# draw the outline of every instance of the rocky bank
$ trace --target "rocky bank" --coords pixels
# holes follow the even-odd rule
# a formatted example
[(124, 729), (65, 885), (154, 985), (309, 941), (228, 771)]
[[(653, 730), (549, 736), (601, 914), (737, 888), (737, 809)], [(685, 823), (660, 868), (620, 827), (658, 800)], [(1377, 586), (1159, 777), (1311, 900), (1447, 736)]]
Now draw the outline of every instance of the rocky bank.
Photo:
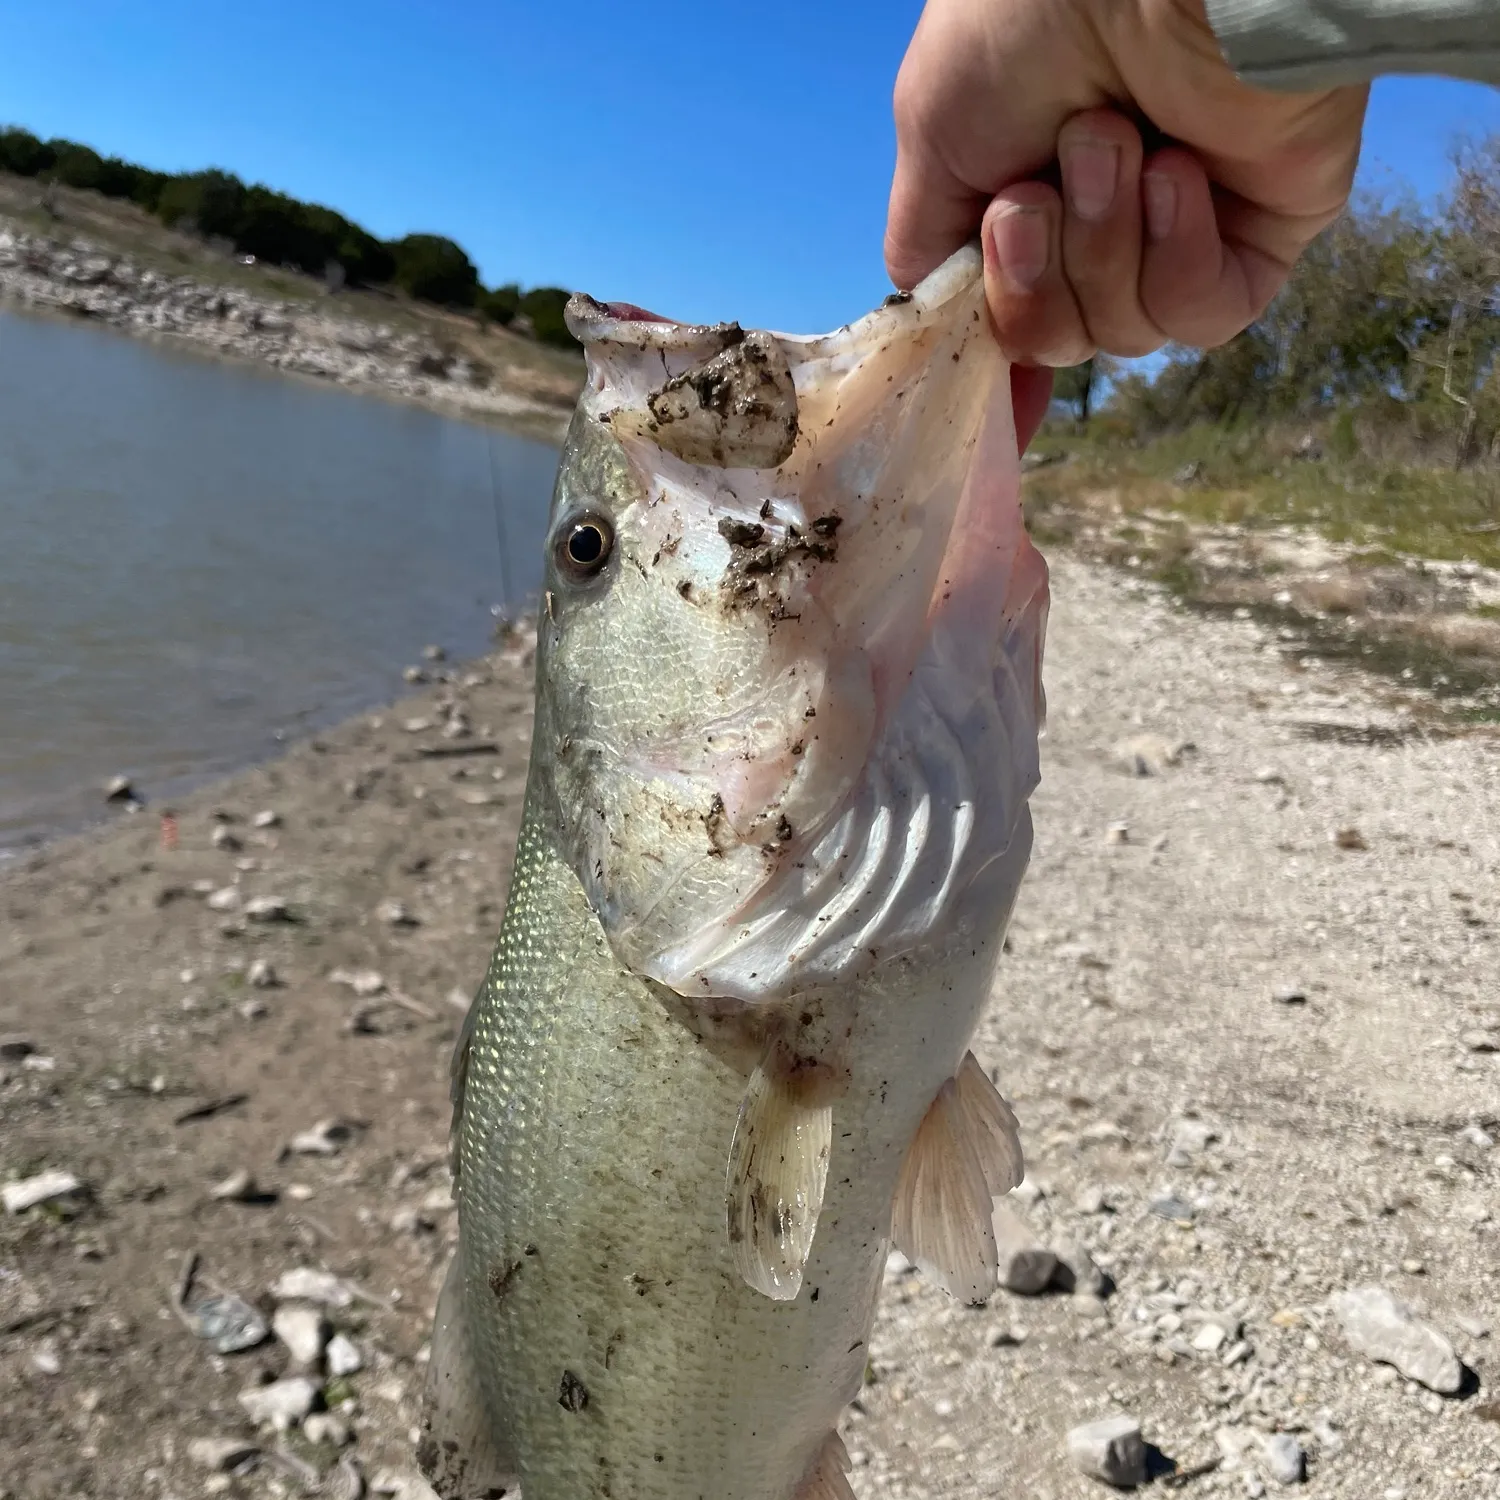
[(175, 339), (216, 354), (255, 361), (284, 372), (315, 378), (480, 419), (518, 422), (554, 433), (561, 430), (577, 392), (564, 381), (529, 390), (519, 382), (503, 383), (489, 366), (453, 341), (341, 315), (333, 298), (324, 304), (267, 298), (244, 289), (152, 269), (85, 238), (53, 239), (0, 219), (0, 301), (87, 318), (128, 333)]
[[(1305, 1494), (1318, 1500), (1495, 1500), (1500, 1480), (1500, 745), (1492, 730), (1430, 726), (1416, 697), (1300, 651), (1257, 620), (1194, 616), (1145, 583), (1066, 560), (1056, 563), (1037, 849), (976, 1051), (1017, 1108), (1030, 1172), (1003, 1212), (1008, 1285), (980, 1309), (959, 1308), (892, 1257), (865, 1390), (843, 1423), (860, 1498), (1086, 1500), (1121, 1484), (1197, 1498)], [(467, 667), (429, 666), (414, 695), (181, 802), (170, 826), (148, 805), (102, 831), (35, 853), (0, 881), (0, 1496), (16, 1499), (389, 1494), (431, 1500), (412, 1459), (431, 1310), (455, 1229), (446, 1176), (447, 1070), (453, 1039), (496, 932), (517, 824), (532, 717), (525, 645)]]

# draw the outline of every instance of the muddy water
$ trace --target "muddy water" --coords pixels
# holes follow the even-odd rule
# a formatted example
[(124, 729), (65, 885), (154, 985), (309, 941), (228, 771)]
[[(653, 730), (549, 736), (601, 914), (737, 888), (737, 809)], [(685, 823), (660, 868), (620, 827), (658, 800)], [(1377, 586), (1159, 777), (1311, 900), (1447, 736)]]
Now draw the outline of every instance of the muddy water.
[(492, 609), (533, 589), (556, 452), (549, 446), (417, 410), (124, 338), (86, 325), (0, 313), (0, 852), (99, 814), (101, 783), (127, 773), (151, 800), (275, 750), (279, 739), (394, 695), (402, 667), (431, 642), (459, 655), (482, 650), (493, 628)]

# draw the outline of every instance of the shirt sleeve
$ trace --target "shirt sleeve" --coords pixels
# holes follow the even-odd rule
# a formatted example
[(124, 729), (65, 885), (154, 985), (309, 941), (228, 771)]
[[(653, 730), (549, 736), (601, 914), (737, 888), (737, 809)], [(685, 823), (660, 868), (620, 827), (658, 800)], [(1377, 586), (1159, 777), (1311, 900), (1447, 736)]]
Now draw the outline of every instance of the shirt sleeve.
[(1207, 15), (1228, 61), (1247, 83), (1272, 89), (1309, 90), (1365, 81), (1384, 74), (1439, 74), (1472, 81), (1500, 83), (1500, 0), (1206, 0)]

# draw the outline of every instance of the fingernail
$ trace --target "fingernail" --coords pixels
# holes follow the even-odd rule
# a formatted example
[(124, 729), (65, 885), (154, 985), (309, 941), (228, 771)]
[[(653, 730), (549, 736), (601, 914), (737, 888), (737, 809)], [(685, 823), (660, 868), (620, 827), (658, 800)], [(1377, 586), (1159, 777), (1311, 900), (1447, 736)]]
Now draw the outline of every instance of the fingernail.
[(1063, 178), (1070, 205), (1077, 216), (1086, 221), (1103, 219), (1112, 207), (1118, 187), (1120, 156), (1118, 146), (1098, 141), (1080, 141), (1067, 148), (1063, 156)]
[(1002, 211), (994, 222), (991, 233), (997, 259), (1004, 275), (1017, 291), (1028, 292), (1040, 279), (1047, 269), (1050, 248), (1048, 227), (1044, 213), (1040, 209), (1025, 205), (1015, 205)]
[(1143, 190), (1148, 231), (1154, 240), (1166, 239), (1173, 231), (1177, 214), (1178, 196), (1176, 183), (1167, 175), (1148, 173), (1143, 176)]

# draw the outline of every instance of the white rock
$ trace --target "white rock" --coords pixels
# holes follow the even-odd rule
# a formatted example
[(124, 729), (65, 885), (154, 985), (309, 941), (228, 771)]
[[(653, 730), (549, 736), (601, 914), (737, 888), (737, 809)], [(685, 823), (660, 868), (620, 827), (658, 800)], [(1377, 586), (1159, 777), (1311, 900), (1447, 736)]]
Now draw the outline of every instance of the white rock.
[(256, 1196), (256, 1186), (252, 1174), (246, 1169), (241, 1168), (231, 1173), (211, 1188), (210, 1196), (216, 1200), (227, 1201), (244, 1201)]
[(1144, 1483), (1146, 1478), (1146, 1458), (1140, 1423), (1134, 1418), (1119, 1414), (1075, 1427), (1067, 1433), (1067, 1450), (1072, 1463), (1085, 1474), (1120, 1488), (1130, 1488)]
[(358, 996), (366, 998), (380, 994), (386, 987), (384, 977), (377, 971), (371, 969), (351, 970), (340, 968), (329, 973), (330, 982), (347, 986)]
[(280, 815), (272, 809), (264, 809), (254, 814), (251, 820), (252, 826), (258, 829), (267, 829), (277, 826), (280, 822)]
[(1462, 1387), (1463, 1369), (1449, 1341), (1434, 1329), (1416, 1318), (1411, 1309), (1380, 1287), (1367, 1286), (1337, 1294), (1329, 1302), (1352, 1348), (1373, 1360), (1394, 1366), (1400, 1373), (1441, 1394), (1453, 1394)]
[(245, 906), (245, 916), (251, 920), (268, 923), (288, 919), (288, 903), (281, 897), (269, 895), (252, 898)]
[(1172, 1128), (1171, 1142), (1166, 1158), (1166, 1164), (1175, 1167), (1188, 1167), (1194, 1164), (1204, 1153), (1210, 1143), (1217, 1139), (1217, 1133), (1211, 1125), (1201, 1120), (1183, 1118), (1175, 1121)]
[(1191, 1340), (1191, 1347), (1196, 1351), (1209, 1354), (1216, 1353), (1227, 1341), (1228, 1335), (1224, 1327), (1212, 1322), (1205, 1322)]
[(316, 1444), (327, 1443), (335, 1447), (344, 1447), (351, 1439), (351, 1430), (347, 1420), (336, 1414), (326, 1412), (309, 1415), (303, 1423), (303, 1430), (309, 1442)]
[(212, 891), (207, 897), (207, 904), (211, 910), (223, 912), (232, 911), (239, 906), (241, 899), (239, 889), (233, 886), (225, 886)]
[(345, 1308), (353, 1302), (353, 1293), (341, 1279), (329, 1272), (309, 1267), (298, 1267), (283, 1273), (271, 1287), (271, 1294), (278, 1301), (302, 1301), (332, 1308)]
[(1053, 1284), (1064, 1291), (1087, 1297), (1098, 1298), (1105, 1288), (1106, 1278), (1084, 1246), (1071, 1238), (1061, 1238), (1054, 1241), (1053, 1248), (1056, 1262), (1053, 1274)]
[(319, 1389), (312, 1379), (303, 1376), (292, 1376), (267, 1385), (252, 1387), (240, 1392), (238, 1400), (250, 1419), (258, 1425), (271, 1427), (278, 1432), (284, 1432), (310, 1414), (316, 1402)]
[(392, 926), (418, 926), (418, 920), (401, 901), (394, 898), (387, 898), (378, 905), (375, 915), (379, 921)]
[(304, 1369), (313, 1369), (320, 1363), (329, 1334), (328, 1325), (320, 1309), (312, 1304), (288, 1302), (277, 1307), (272, 1319), (272, 1329), (278, 1339), (287, 1347), (296, 1365)]
[(329, 1342), (325, 1351), (326, 1368), (331, 1377), (344, 1377), (358, 1372), (364, 1367), (364, 1358), (359, 1348), (344, 1334), (336, 1333)]
[(0, 1197), (8, 1214), (20, 1213), (45, 1203), (69, 1196), (80, 1191), (83, 1184), (74, 1175), (65, 1171), (54, 1170), (41, 1173), (26, 1179), (0, 1186)]
[(210, 1438), (192, 1439), (188, 1445), (188, 1455), (195, 1464), (214, 1473), (226, 1473), (260, 1451), (254, 1442), (239, 1438)]
[(246, 973), (247, 982), (254, 988), (272, 988), (278, 985), (279, 979), (274, 967), (265, 958), (257, 958), (250, 963)]
[(1280, 1433), (1267, 1439), (1263, 1449), (1263, 1460), (1268, 1476), (1280, 1485), (1291, 1485), (1301, 1483), (1305, 1477), (1305, 1455), (1300, 1443), (1292, 1434)]

